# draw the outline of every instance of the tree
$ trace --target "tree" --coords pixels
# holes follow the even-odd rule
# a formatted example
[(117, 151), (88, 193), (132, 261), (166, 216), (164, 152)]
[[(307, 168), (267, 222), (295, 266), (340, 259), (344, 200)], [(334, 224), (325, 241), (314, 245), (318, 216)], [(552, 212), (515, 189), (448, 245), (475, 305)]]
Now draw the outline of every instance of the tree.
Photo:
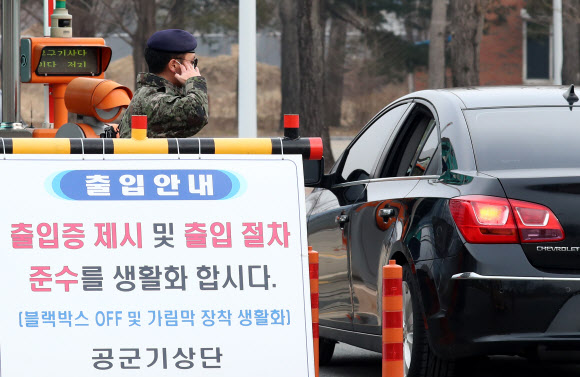
[(489, 0), (450, 0), (450, 22), (452, 39), (450, 43), (450, 63), (453, 81), (453, 86), (474, 86), (479, 85), (479, 68), (480, 46), (483, 33), (484, 22), (484, 18)]
[(322, 0), (297, 0), (297, 15), (299, 22), (298, 30), (299, 62), (301, 79), (300, 92), (300, 114), (302, 118), (303, 132), (305, 136), (322, 136), (324, 151), (324, 157), (328, 166), (333, 166), (334, 160), (330, 144), (329, 129), (324, 120), (324, 94), (323, 90), (324, 78), (324, 37), (321, 22)]
[(343, 20), (339, 18), (333, 18), (331, 21), (330, 35), (325, 67), (326, 67), (324, 88), (325, 98), (324, 109), (326, 124), (331, 127), (340, 126), (344, 83), (345, 62), (346, 54), (347, 23)]
[(429, 37), (430, 41), (429, 46), (429, 62), (428, 66), (429, 70), (428, 87), (436, 89), (445, 87), (445, 36), (447, 20), (446, 14), (448, 0), (433, 0), (432, 11), (429, 33)]
[(135, 73), (147, 71), (146, 63), (143, 58), (146, 45), (146, 40), (157, 30), (156, 26), (157, 5), (155, 0), (101, 0), (103, 4), (108, 10), (110, 17), (109, 23), (116, 25), (117, 30), (121, 31), (120, 37), (133, 48), (133, 65)]
[(67, 3), (67, 7), (73, 18), (73, 37), (94, 37), (99, 33), (104, 32), (105, 34), (108, 26), (110, 29), (110, 25), (105, 23), (101, 23), (101, 20), (106, 17), (106, 8), (100, 0), (69, 0)]
[[(416, 65), (427, 65), (427, 49), (425, 45), (415, 44), (429, 38), (427, 34), (431, 9), (431, 0), (402, 1), (398, 0), (329, 0), (329, 9), (334, 17), (342, 19), (362, 33), (361, 43), (371, 52), (372, 56), (365, 65), (366, 70), (376, 75), (382, 76), (388, 81), (400, 81), (406, 78), (406, 73), (413, 70)], [(396, 34), (384, 26), (390, 24), (388, 16), (394, 13), (403, 23), (406, 32), (402, 35)]]
[[(109, 12), (111, 19), (104, 21), (115, 26), (117, 31), (122, 32), (121, 37), (133, 47), (133, 63), (135, 72), (147, 72), (147, 67), (143, 57), (147, 39), (156, 31), (169, 28), (180, 28), (192, 32), (228, 31), (237, 28), (237, 8), (238, 0), (172, 0), (168, 1), (154, 0), (100, 0)], [(263, 20), (265, 12), (261, 12), (259, 20)], [(257, 0), (262, 3), (267, 0)], [(260, 9), (265, 9), (264, 5)]]
[[(402, 73), (415, 64), (422, 54), (421, 48), (417, 48), (409, 41), (404, 41), (398, 36), (384, 29), (386, 11), (396, 11), (405, 20), (409, 30), (415, 28), (421, 23), (423, 30), (428, 22), (423, 21), (430, 8), (430, 0), (417, 0), (410, 3), (397, 0), (303, 0), (295, 1), (284, 0), (279, 3), (282, 23), (282, 43), (284, 47), (282, 53), (283, 113), (292, 112), (286, 104), (291, 103), (289, 85), (285, 78), (297, 73), (288, 72), (295, 66), (290, 62), (295, 50), (287, 40), (285, 35), (292, 32), (290, 27), (284, 26), (287, 20), (295, 19), (288, 8), (292, 3), (297, 7), (300, 37), (298, 42), (300, 84), (300, 114), (304, 120), (305, 132), (314, 136), (323, 136), (325, 151), (330, 154), (329, 126), (340, 126), (343, 81), (345, 71), (344, 64), (346, 53), (346, 32), (349, 25), (361, 31), (363, 35), (361, 46), (371, 46), (373, 64), (364, 64), (364, 70), (386, 76), (395, 82), (407, 76)], [(329, 43), (326, 54), (324, 52), (324, 31), (327, 17), (331, 23)], [(333, 157), (325, 155), (329, 167)]]
[(579, 13), (580, 4), (580, 0), (563, 0), (562, 4), (563, 12), (563, 29), (565, 32), (563, 39), (563, 49), (564, 51), (562, 73), (562, 83), (566, 85), (574, 84), (578, 84), (580, 79), (580, 41), (579, 34), (580, 30), (579, 25), (579, 21), (580, 11)]
[(298, 114), (300, 111), (300, 77), (299, 56), (298, 39), (297, 10), (295, 4), (295, 0), (281, 0), (279, 6), (279, 14), (281, 22), (281, 92), (282, 96), (281, 115), (281, 125), (284, 114)]

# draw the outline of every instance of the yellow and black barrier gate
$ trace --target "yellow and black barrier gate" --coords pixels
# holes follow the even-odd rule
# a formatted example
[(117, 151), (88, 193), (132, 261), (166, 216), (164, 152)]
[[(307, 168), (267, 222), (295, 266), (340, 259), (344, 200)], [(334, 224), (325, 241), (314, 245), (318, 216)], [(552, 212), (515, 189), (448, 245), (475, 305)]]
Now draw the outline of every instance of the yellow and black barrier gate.
[(299, 138), (296, 132), (297, 128), (289, 128), (296, 138), (257, 138), (253, 139), (233, 138), (183, 138), (151, 139), (147, 138), (147, 120), (145, 116), (134, 116), (132, 122), (132, 139), (126, 139), (73, 139), (63, 139), (23, 138), (1, 139), (2, 153), (7, 154), (174, 154), (178, 155), (213, 154), (252, 154), (279, 155), (290, 154), (301, 155), (304, 160), (321, 160), (323, 152), (322, 138)]

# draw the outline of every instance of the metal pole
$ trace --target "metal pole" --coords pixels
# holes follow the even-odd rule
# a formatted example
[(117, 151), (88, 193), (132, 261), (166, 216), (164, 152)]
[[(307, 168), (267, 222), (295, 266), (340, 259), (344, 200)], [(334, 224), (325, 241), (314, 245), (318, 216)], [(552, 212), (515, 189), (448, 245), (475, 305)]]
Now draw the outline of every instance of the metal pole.
[(2, 0), (2, 44), (1, 42), (2, 58), (2, 119), (1, 128), (22, 128), (20, 112), (20, 77), (19, 73), (20, 45), (20, 0)]
[(49, 37), (50, 35), (50, 25), (51, 7), (53, 4), (53, 0), (44, 0), (43, 3), (43, 33), (44, 37)]
[(556, 85), (562, 85), (562, 76), (563, 54), (563, 34), (562, 11), (562, 0), (553, 0), (553, 23), (554, 55), (554, 72), (553, 83)]
[[(44, 32), (44, 37), (50, 37), (50, 16), (54, 7), (53, 0), (44, 0), (43, 18)], [(50, 128), (50, 110), (50, 89), (48, 84), (44, 84), (44, 117), (43, 128)]]
[(256, 69), (257, 59), (256, 36), (256, 0), (239, 0), (239, 50), (238, 57), (239, 61), (238, 76), (238, 136), (241, 138), (253, 138), (257, 137), (257, 99), (256, 92), (257, 74)]

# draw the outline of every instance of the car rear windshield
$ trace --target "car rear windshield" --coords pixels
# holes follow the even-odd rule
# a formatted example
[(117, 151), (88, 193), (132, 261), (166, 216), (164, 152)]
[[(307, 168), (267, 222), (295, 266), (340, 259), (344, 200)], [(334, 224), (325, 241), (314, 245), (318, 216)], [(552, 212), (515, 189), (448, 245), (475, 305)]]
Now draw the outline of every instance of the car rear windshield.
[(580, 108), (575, 108), (572, 112), (569, 107), (537, 107), (529, 108), (479, 109), (464, 111), (472, 139), (478, 170), (482, 171), (490, 170), (555, 168), (565, 168), (580, 167)]

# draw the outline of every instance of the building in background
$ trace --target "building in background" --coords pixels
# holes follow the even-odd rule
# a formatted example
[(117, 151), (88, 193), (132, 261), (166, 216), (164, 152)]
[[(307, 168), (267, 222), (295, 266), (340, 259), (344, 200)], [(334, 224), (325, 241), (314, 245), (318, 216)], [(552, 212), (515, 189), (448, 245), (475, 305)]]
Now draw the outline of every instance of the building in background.
[[(526, 10), (524, 0), (501, 0), (501, 4), (510, 8), (502, 20), (497, 19), (497, 15), (489, 14), (486, 19), (486, 26), (480, 48), (480, 85), (548, 85), (553, 83), (553, 38), (551, 26), (543, 20), (537, 20), (530, 16)], [(427, 68), (422, 68), (415, 71), (415, 90), (427, 89)], [(450, 76), (446, 85), (450, 86)]]
[(517, 85), (552, 84), (553, 58), (551, 26), (530, 17), (524, 6), (524, 0), (502, 0), (503, 4), (515, 7), (506, 16), (506, 20), (498, 24), (494, 23), (494, 19), (488, 19), (488, 28), (482, 39), (480, 59), (480, 85)]

